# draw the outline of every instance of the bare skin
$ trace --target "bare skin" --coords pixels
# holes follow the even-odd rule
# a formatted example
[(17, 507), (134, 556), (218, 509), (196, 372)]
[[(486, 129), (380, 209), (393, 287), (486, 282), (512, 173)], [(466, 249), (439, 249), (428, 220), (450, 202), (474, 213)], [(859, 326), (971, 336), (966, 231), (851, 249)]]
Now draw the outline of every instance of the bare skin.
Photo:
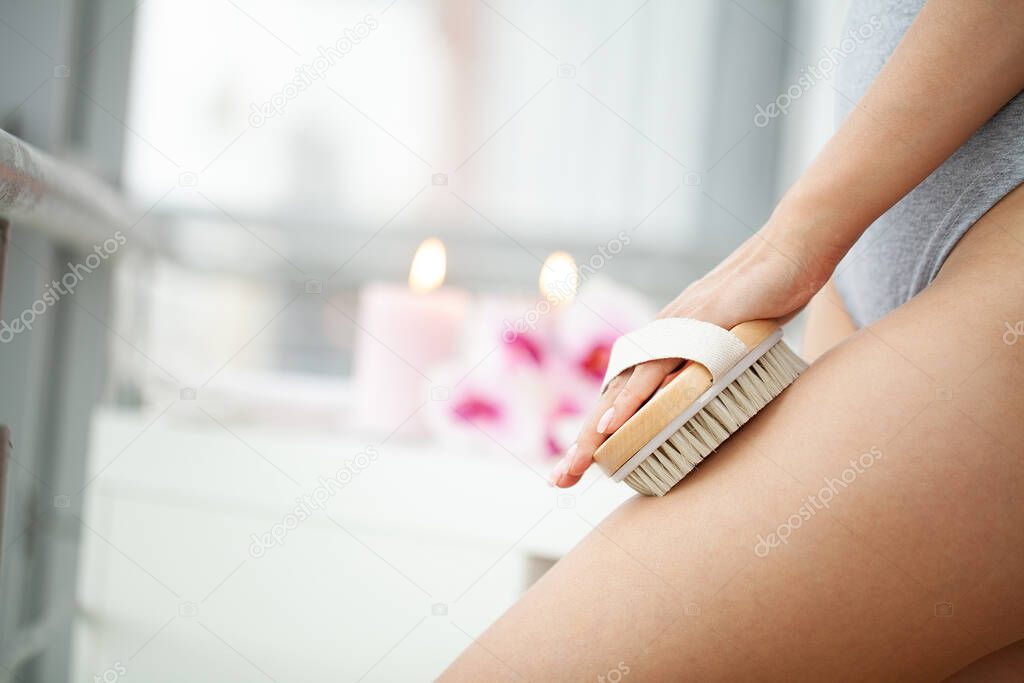
[[(939, 680), (1024, 638), (1024, 467), (1024, 342), (1004, 343), (1004, 322), (1024, 319), (1024, 187), (990, 210), (958, 245), (933, 285), (902, 307), (823, 354), (799, 380), (663, 499), (634, 498), (605, 520), (454, 662), (441, 680), (593, 680), (624, 664), (630, 680)], [(826, 509), (808, 503), (832, 478), (844, 478)], [(758, 541), (773, 534), (787, 541), (765, 549)], [(800, 510), (815, 509), (802, 520)]]
[[(807, 321), (803, 340), (802, 355), (808, 362), (812, 362), (854, 334), (858, 328), (850, 316), (834, 284), (831, 280), (809, 304)], [(947, 679), (947, 683), (1015, 683), (1024, 677), (1024, 639), (977, 659)]]
[(1024, 669), (1024, 641), (1020, 641), (976, 661), (947, 680), (947, 683), (1017, 683), (1021, 680)]
[(826, 352), (855, 333), (858, 327), (849, 314), (832, 280), (814, 297), (809, 305), (801, 352), (802, 357), (809, 363), (814, 362)]

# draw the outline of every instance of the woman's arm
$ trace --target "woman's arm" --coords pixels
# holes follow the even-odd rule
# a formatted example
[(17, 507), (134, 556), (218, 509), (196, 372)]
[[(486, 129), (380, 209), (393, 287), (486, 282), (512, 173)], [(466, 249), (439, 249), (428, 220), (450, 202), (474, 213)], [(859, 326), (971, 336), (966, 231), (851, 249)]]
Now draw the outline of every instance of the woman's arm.
[[(689, 286), (661, 315), (702, 319), (728, 328), (743, 321), (762, 318), (786, 319), (800, 310), (827, 280), (837, 264), (861, 234), (878, 217), (926, 177), (1010, 99), (1024, 88), (1024, 0), (929, 0), (867, 92), (800, 179), (787, 192), (764, 227), (708, 275)], [(670, 360), (650, 362), (620, 375), (599, 400), (571, 450), (554, 471), (551, 482), (563, 487), (574, 485), (589, 466), (596, 448), (628, 419), (668, 377), (678, 363)]]
[(922, 181), (1024, 87), (1024, 2), (1017, 0), (964, 1), (960, 0), (930, 0), (919, 14), (877, 78), (815, 160), (780, 203), (767, 228), (784, 244), (796, 238), (795, 248), (822, 243), (841, 257), (873, 221)]

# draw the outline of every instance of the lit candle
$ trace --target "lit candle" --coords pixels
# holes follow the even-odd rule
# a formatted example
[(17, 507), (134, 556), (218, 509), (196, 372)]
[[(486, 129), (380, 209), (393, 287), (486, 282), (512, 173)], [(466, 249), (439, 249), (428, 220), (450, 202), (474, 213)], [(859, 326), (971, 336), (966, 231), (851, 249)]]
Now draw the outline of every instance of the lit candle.
[(563, 251), (557, 251), (550, 254), (545, 260), (541, 268), (539, 276), (539, 288), (542, 296), (555, 306), (565, 305), (572, 302), (576, 295), (579, 284), (579, 273), (575, 261), (571, 255)]
[(459, 349), (469, 298), (464, 290), (442, 286), (446, 270), (446, 255), (443, 243), (434, 237), (423, 242), (417, 250), (410, 268), (408, 286), (391, 283), (370, 283), (360, 290), (359, 327), (356, 331), (354, 355), (354, 374), (356, 386), (355, 412), (358, 425), (377, 431), (388, 433), (402, 425), (414, 432), (422, 431), (420, 416), (415, 414), (429, 394), (432, 369), (455, 355)]

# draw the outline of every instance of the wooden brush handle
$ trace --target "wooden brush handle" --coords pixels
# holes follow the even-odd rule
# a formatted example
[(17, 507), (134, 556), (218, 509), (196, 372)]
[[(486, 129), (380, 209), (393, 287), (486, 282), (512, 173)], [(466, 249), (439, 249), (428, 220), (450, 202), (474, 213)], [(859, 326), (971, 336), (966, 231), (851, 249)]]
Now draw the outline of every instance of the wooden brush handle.
[[(651, 441), (663, 428), (680, 415), (713, 384), (714, 380), (710, 371), (698, 362), (690, 361), (670, 383), (656, 393), (596, 450), (595, 460), (604, 472), (610, 476)], [(771, 320), (758, 320), (742, 323), (732, 328), (731, 332), (739, 338), (749, 351), (753, 349), (779, 329), (778, 323)]]

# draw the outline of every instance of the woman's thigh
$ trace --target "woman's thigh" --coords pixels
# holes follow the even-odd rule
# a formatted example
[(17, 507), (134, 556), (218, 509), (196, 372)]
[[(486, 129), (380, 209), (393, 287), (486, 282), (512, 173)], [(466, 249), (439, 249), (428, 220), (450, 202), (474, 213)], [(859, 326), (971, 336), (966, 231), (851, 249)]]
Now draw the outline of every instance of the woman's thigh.
[(1024, 677), (1024, 639), (994, 652), (976, 661), (947, 679), (945, 683), (1019, 683)]
[(453, 680), (784, 680), (936, 679), (1024, 636), (1024, 489), (1024, 337), (1016, 344), (1004, 325), (1024, 318), (1024, 194), (996, 207), (963, 239), (934, 284), (908, 304), (826, 353), (787, 391), (663, 499), (633, 498), (596, 528), (453, 664), (447, 675)]
[(800, 353), (808, 362), (812, 362), (856, 332), (858, 328), (850, 316), (835, 286), (834, 281), (830, 279), (823, 289), (813, 298), (809, 305)]

